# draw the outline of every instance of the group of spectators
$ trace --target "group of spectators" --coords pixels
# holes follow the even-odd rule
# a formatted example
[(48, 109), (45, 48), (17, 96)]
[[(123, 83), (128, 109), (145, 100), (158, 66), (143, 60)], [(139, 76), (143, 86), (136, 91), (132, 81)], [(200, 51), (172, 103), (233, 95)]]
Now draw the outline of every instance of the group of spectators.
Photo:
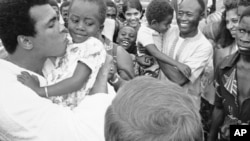
[(221, 9), (208, 10), (207, 0), (153, 0), (144, 8), (139, 0), (65, 0), (61, 1), (51, 0), (0, 0), (0, 66), (0, 140), (7, 141), (35, 140), (48, 141), (70, 141), (86, 140), (93, 141), (170, 141), (174, 140), (183, 141), (213, 141), (218, 140), (225, 141), (230, 140), (230, 125), (250, 125), (250, 120), (250, 55), (250, 0), (224, 0)]

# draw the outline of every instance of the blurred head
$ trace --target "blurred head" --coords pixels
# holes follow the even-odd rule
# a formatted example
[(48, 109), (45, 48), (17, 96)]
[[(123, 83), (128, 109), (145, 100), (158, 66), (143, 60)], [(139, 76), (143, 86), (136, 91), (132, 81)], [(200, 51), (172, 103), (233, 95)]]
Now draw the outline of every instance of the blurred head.
[(116, 43), (120, 45), (126, 50), (128, 50), (135, 45), (136, 38), (137, 32), (133, 27), (129, 26), (124, 25), (126, 26), (121, 27), (118, 33), (118, 37), (117, 38)]
[(70, 6), (70, 2), (68, 1), (64, 2), (63, 2), (60, 7), (60, 11), (63, 19), (65, 23), (68, 23), (68, 11)]
[(198, 31), (198, 29), (199, 21), (203, 18), (205, 7), (205, 5), (204, 0), (182, 0), (179, 5), (178, 11), (177, 14), (177, 22), (180, 32), (180, 36), (184, 37), (192, 37), (196, 35)]
[(139, 0), (129, 0), (125, 1), (123, 6), (122, 8), (127, 24), (133, 27), (136, 27), (140, 25), (140, 20), (142, 13), (142, 6)]
[(80, 43), (86, 41), (90, 36), (98, 38), (100, 35), (102, 31), (105, 18), (106, 14), (106, 6), (104, 1), (102, 0), (74, 0), (71, 5), (69, 10), (69, 14), (68, 27), (70, 34), (72, 37), (74, 42), (76, 43)]
[(238, 0), (238, 4), (237, 13), (239, 17), (242, 15), (243, 11), (245, 11), (245, 9), (250, 8), (250, 0)]
[(105, 137), (106, 141), (202, 141), (203, 137), (201, 120), (197, 104), (193, 100), (182, 88), (175, 84), (170, 82), (164, 82), (153, 78), (145, 77), (138, 77), (130, 81), (120, 88), (115, 98), (106, 113), (105, 120)]
[(114, 0), (114, 2), (116, 5), (119, 13), (122, 13), (122, 9), (124, 2), (124, 0)]
[(172, 22), (173, 14), (173, 9), (169, 2), (165, 0), (154, 0), (149, 3), (149, 4), (146, 11), (146, 15), (149, 26), (160, 33), (163, 33), (167, 31), (170, 26), (171, 22)]
[(236, 38), (239, 51), (242, 55), (250, 56), (250, 33), (249, 35), (250, 31), (250, 8), (247, 8), (242, 14), (239, 20), (239, 23), (238, 27), (237, 34)]
[(57, 19), (57, 14), (49, 4), (47, 0), (2, 0), (0, 3), (0, 38), (1, 38), (5, 48), (10, 55), (17, 54), (20, 52), (27, 52), (31, 54), (37, 58), (42, 57), (59, 56), (65, 54), (66, 44), (66, 31), (64, 26), (60, 25)]
[(117, 8), (115, 4), (113, 4), (115, 3), (110, 0), (107, 0), (106, 3), (107, 9), (106, 18), (115, 19), (116, 19), (117, 15)]

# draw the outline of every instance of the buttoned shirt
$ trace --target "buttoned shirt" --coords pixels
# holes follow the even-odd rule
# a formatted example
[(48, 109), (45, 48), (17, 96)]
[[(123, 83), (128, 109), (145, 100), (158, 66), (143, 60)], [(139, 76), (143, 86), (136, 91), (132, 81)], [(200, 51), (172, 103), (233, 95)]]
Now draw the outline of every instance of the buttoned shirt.
[(215, 106), (219, 108), (224, 110), (226, 116), (224, 122), (224, 124), (230, 122), (228, 121), (234, 122), (231, 124), (235, 124), (250, 123), (250, 98), (245, 99), (240, 107), (239, 100), (238, 102), (239, 96), (237, 74), (237, 69), (236, 65), (239, 60), (240, 55), (237, 51), (236, 53), (231, 55), (227, 57), (221, 62), (216, 70), (215, 77), (216, 94), (215, 97)]

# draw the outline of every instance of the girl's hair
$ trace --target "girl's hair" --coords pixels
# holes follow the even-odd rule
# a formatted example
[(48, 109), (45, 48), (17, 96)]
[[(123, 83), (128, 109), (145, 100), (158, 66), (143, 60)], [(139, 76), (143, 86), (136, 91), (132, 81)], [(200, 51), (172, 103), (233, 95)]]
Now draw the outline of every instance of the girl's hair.
[(231, 10), (237, 8), (237, 3), (235, 2), (230, 2), (232, 3), (227, 3), (225, 6), (225, 10), (222, 15), (222, 20), (220, 24), (220, 27), (221, 31), (217, 36), (215, 39), (216, 43), (217, 43), (223, 47), (223, 48), (228, 46), (232, 44), (233, 43), (235, 39), (232, 36), (229, 30), (227, 29), (226, 24), (226, 13)]
[(143, 9), (141, 4), (139, 0), (125, 0), (122, 8), (123, 13), (125, 14), (126, 11), (130, 8), (134, 8), (141, 12), (143, 12)]

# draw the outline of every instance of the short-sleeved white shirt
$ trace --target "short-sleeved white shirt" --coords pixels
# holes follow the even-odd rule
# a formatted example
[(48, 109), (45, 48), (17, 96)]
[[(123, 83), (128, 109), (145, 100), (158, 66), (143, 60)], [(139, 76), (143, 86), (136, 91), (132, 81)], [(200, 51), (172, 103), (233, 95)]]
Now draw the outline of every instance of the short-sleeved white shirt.
[[(176, 47), (177, 43), (178, 45), (179, 36), (180, 32), (177, 26), (172, 26), (168, 31), (164, 40), (164, 44), (163, 53), (164, 53), (169, 56), (181, 63), (183, 63), (187, 65), (191, 68), (192, 73), (190, 77), (188, 78), (190, 82), (183, 86), (189, 93), (196, 96), (200, 95), (200, 80), (201, 74), (212, 58), (213, 53), (213, 49), (211, 44), (199, 30), (197, 34), (197, 35), (191, 38), (186, 38), (182, 40), (180, 45), (179, 46), (177, 50)], [(159, 79), (164, 80), (168, 80), (167, 78), (161, 70), (159, 77)], [(174, 58), (173, 57), (173, 51), (176, 52)]]
[[(147, 45), (154, 44), (160, 52), (162, 49), (163, 42), (164, 36), (164, 34), (160, 34), (160, 33), (150, 28), (146, 25), (141, 25), (141, 26), (138, 31), (137, 35), (137, 39), (136, 44), (138, 45), (139, 43), (142, 44), (143, 47), (146, 47)], [(139, 52), (138, 53), (139, 56), (144, 55)]]

